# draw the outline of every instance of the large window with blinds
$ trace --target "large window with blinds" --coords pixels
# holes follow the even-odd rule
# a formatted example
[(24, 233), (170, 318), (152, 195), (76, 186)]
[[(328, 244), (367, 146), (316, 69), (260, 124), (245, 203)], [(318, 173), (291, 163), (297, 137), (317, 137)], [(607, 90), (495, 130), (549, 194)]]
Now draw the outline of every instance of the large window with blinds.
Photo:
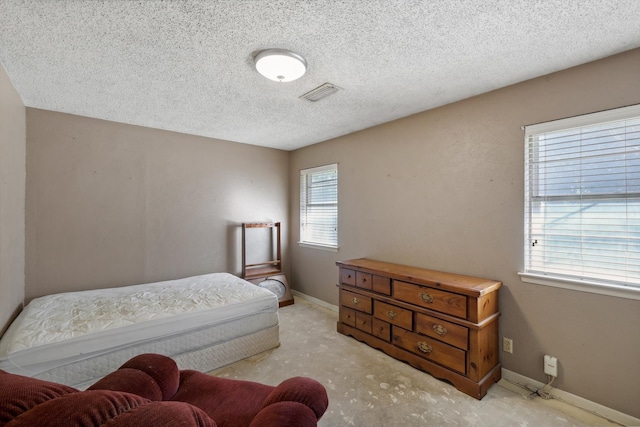
[(525, 129), (525, 274), (585, 284), (589, 286), (624, 287), (631, 291), (640, 291), (640, 105), (528, 126)]
[(308, 169), (301, 170), (300, 175), (300, 243), (323, 247), (336, 250), (338, 246), (338, 172), (337, 163)]

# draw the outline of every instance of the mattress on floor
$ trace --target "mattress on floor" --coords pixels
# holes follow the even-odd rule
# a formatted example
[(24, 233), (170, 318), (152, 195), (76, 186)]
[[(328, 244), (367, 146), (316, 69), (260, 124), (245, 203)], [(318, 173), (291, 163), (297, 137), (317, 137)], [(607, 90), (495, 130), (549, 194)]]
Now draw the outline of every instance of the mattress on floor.
[(87, 386), (117, 368), (129, 358), (141, 353), (154, 352), (173, 357), (182, 369), (211, 370), (269, 349), (279, 345), (278, 301), (276, 295), (228, 273), (215, 273), (181, 279), (126, 287), (56, 294), (35, 299), (29, 303), (7, 330), (0, 341), (0, 370), (62, 383), (82, 388)]

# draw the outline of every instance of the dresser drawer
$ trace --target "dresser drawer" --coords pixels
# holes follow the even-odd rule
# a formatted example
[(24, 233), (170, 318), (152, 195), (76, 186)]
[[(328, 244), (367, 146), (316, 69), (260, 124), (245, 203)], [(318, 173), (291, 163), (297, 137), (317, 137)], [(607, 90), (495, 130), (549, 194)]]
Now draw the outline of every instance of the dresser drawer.
[(342, 306), (339, 311), (340, 322), (341, 322), (349, 326), (355, 327), (356, 317), (356, 311), (352, 309)]
[(369, 334), (372, 334), (372, 316), (361, 312), (356, 312), (356, 318), (355, 327)]
[(372, 334), (377, 337), (386, 341), (389, 342), (391, 341), (391, 326), (389, 323), (374, 317), (372, 324)]
[(356, 274), (355, 270), (340, 268), (340, 283), (343, 284), (348, 285), (355, 286)]
[(391, 278), (375, 275), (373, 275), (373, 291), (376, 292), (387, 295), (391, 295)]
[(374, 302), (374, 317), (376, 318), (408, 330), (413, 330), (413, 312), (399, 307), (376, 300)]
[(430, 336), (464, 350), (468, 350), (468, 328), (448, 322), (420, 313), (416, 313), (415, 324), (415, 328), (414, 332)]
[(356, 271), (356, 286), (364, 289), (371, 290), (372, 290), (373, 285), (372, 274), (360, 272), (361, 271)]
[(392, 329), (392, 341), (395, 345), (422, 357), (430, 360), (460, 373), (465, 374), (466, 370), (466, 352), (454, 347), (431, 338), (406, 331), (400, 328), (394, 326)]
[(340, 305), (347, 307), (370, 314), (372, 313), (372, 302), (371, 298), (354, 293), (349, 291), (341, 290), (340, 295)]
[(467, 314), (467, 298), (463, 295), (454, 293), (417, 285), (401, 281), (394, 280), (393, 285), (393, 297), (399, 300), (406, 302), (461, 318), (466, 318)]

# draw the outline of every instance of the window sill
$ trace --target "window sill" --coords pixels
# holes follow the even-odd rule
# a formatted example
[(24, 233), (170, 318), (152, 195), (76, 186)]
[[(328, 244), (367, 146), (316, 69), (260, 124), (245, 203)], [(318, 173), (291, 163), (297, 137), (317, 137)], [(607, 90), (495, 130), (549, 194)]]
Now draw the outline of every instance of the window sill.
[(333, 252), (338, 252), (338, 246), (324, 245), (316, 243), (305, 242), (299, 241), (298, 244), (301, 248), (302, 247), (317, 249)]
[(629, 299), (640, 300), (640, 289), (626, 286), (606, 285), (601, 283), (582, 280), (578, 280), (559, 278), (543, 275), (519, 272), (522, 281), (530, 283), (579, 291), (605, 295)]

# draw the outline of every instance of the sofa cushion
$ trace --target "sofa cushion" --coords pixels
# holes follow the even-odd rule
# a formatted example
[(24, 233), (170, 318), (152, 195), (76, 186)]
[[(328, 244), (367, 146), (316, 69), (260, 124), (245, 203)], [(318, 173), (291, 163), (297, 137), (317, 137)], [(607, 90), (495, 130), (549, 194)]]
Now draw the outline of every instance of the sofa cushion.
[(160, 387), (154, 379), (146, 373), (137, 369), (125, 368), (121, 368), (104, 377), (100, 380), (88, 388), (88, 390), (108, 390), (132, 393), (153, 401), (163, 401), (163, 393)]
[(6, 423), (42, 403), (58, 397), (78, 392), (77, 390), (68, 386), (8, 373), (4, 371), (0, 370), (0, 426)]
[(121, 414), (116, 418), (106, 423), (104, 427), (202, 427), (217, 427), (217, 424), (200, 409), (186, 403), (180, 402), (175, 402), (165, 401), (163, 402), (151, 402)]
[(216, 427), (215, 423), (203, 411), (188, 404), (180, 402), (153, 402), (133, 394), (101, 390), (80, 392), (54, 398), (38, 405), (9, 422), (5, 427), (98, 427), (102, 426), (121, 427), (140, 426), (169, 427)]
[(67, 426), (81, 427), (99, 426), (120, 414), (147, 403), (147, 399), (131, 394), (106, 391), (87, 391), (85, 392), (78, 392), (52, 398), (33, 407), (14, 419), (7, 427), (28, 426), (38, 426), (43, 427), (60, 425), (62, 419)]
[(251, 421), (260, 410), (265, 399), (274, 387), (247, 381), (236, 380), (217, 377), (191, 370), (183, 370), (181, 374), (180, 388), (172, 400), (187, 402), (204, 410), (211, 418), (215, 420), (219, 427), (245, 427), (250, 425)]

